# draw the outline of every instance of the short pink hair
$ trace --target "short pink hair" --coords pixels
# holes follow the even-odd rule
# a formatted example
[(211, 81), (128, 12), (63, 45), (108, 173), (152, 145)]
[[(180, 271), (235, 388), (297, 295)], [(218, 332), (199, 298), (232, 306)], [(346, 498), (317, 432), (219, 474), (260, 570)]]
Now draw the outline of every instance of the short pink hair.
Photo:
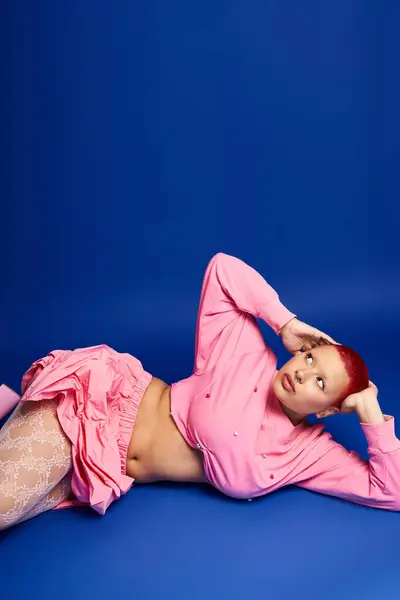
[(338, 405), (342, 403), (345, 398), (351, 394), (356, 393), (368, 388), (369, 384), (369, 376), (367, 367), (364, 361), (358, 353), (350, 347), (343, 345), (333, 345), (339, 354), (350, 380), (346, 388), (337, 400)]

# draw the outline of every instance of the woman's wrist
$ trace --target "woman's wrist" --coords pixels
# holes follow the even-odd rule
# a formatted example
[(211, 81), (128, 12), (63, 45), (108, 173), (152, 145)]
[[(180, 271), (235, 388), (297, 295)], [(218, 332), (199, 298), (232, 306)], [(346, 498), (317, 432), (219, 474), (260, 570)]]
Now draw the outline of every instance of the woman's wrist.
[(358, 416), (361, 423), (368, 424), (375, 424), (380, 423), (385, 421), (384, 416), (382, 412), (377, 398), (375, 399), (360, 400), (356, 405), (356, 411)]
[(281, 335), (284, 329), (288, 329), (298, 320), (296, 317), (292, 317), (287, 323), (284, 324), (279, 333), (279, 335)]

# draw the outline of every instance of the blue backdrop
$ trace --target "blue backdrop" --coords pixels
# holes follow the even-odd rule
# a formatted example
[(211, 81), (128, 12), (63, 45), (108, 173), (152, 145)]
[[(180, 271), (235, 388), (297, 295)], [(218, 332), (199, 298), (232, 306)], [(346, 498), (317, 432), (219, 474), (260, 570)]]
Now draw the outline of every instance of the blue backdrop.
[[(3, 0), (0, 7), (1, 38), (1, 295), (0, 380), (19, 390), (21, 376), (34, 360), (56, 348), (67, 349), (104, 343), (138, 357), (149, 372), (170, 383), (190, 375), (193, 367), (195, 326), (202, 278), (209, 259), (220, 251), (238, 256), (261, 272), (279, 293), (283, 303), (299, 317), (359, 351), (368, 364), (384, 412), (399, 417), (400, 257), (398, 238), (400, 91), (398, 75), (400, 10), (397, 2), (236, 0), (192, 2), (69, 0)], [(139, 598), (247, 598), (254, 594), (275, 598), (324, 597), (399, 599), (398, 551), (399, 516), (290, 487), (250, 503), (234, 501), (205, 486), (156, 484), (138, 487), (113, 506), (103, 519), (86, 509), (47, 513), (8, 532), (0, 540), (0, 581), (7, 600), (35, 596), (45, 598), (132, 596)], [(355, 415), (324, 419), (337, 440), (367, 457), (366, 444)], [(279, 366), (291, 358), (268, 325), (259, 322), (266, 340), (278, 355)]]

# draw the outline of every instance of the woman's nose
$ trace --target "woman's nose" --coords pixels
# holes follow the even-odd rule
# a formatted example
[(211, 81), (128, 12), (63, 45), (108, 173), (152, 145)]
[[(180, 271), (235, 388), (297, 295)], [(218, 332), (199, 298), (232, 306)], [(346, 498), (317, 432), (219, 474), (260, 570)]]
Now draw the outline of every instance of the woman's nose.
[[(296, 378), (302, 383), (304, 382), (306, 377), (306, 373), (305, 371), (301, 369), (296, 369), (295, 372)], [(310, 371), (309, 375), (312, 376), (312, 374)]]

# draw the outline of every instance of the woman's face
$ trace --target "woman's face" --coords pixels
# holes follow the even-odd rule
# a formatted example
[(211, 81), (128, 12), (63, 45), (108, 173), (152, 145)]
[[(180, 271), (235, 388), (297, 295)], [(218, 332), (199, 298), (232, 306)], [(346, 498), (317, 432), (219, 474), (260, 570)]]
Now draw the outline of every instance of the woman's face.
[[(319, 418), (333, 414), (341, 409), (337, 405), (337, 400), (348, 384), (350, 380), (339, 354), (333, 345), (320, 345), (311, 350), (302, 352), (294, 356), (277, 372), (272, 385), (272, 391), (281, 403), (283, 409), (292, 421), (299, 422), (308, 415), (315, 413)], [(283, 385), (283, 378), (285, 373), (289, 374), (294, 382), (294, 391), (285, 389)]]

